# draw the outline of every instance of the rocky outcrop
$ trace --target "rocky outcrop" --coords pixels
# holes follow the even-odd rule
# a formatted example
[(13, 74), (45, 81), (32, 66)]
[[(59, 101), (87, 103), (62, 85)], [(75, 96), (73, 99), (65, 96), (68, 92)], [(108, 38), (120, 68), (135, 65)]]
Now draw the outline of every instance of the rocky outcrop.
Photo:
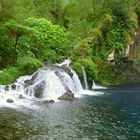
[(140, 27), (138, 27), (132, 42), (131, 43), (129, 48), (128, 59), (129, 60), (133, 60), (137, 58), (138, 52), (138, 44), (140, 40)]
[(130, 63), (125, 72), (125, 75), (121, 77), (120, 76), (120, 80), (121, 80), (123, 85), (139, 85), (140, 83), (140, 64), (139, 60), (135, 60), (137, 61), (131, 64)]
[[(59, 67), (45, 67), (41, 69), (37, 71), (37, 72), (33, 74), (32, 78), (29, 80), (27, 80), (23, 83), (25, 83), (24, 87), (26, 90), (27, 95), (33, 96), (32, 95), (37, 98), (43, 98), (43, 94), (47, 94), (45, 92), (46, 85), (49, 83), (46, 80), (45, 75), (48, 74), (50, 73), (48, 72), (51, 72), (55, 74), (61, 82), (63, 86), (66, 91), (66, 93), (61, 96), (60, 99), (67, 100), (73, 100), (74, 96), (71, 92), (68, 85), (67, 80), (69, 79), (70, 81), (72, 74), (72, 73), (69, 68), (64, 68), (66, 69)], [(69, 70), (69, 74), (68, 72)]]

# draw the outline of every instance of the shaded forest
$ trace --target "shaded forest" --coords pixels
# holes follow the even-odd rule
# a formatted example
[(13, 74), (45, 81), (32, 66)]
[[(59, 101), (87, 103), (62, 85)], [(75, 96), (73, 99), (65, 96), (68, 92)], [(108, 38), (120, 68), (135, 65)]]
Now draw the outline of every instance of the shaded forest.
[[(8, 84), (14, 81), (18, 77), (22, 75), (32, 74), (34, 72), (40, 67), (47, 65), (49, 66), (69, 58), (73, 61), (72, 65), (82, 79), (82, 71), (81, 66), (84, 66), (88, 77), (89, 84), (91, 84), (93, 79), (97, 82), (105, 86), (111, 86), (124, 84), (131, 72), (140, 74), (139, 62), (140, 58), (139, 56), (140, 36), (139, 34), (140, 30), (140, 0), (77, 0), (31, 0), (33, 1), (25, 0), (0, 0), (0, 69), (3, 69), (0, 73), (0, 84)], [(132, 81), (136, 81), (136, 79), (137, 75), (131, 77)]]

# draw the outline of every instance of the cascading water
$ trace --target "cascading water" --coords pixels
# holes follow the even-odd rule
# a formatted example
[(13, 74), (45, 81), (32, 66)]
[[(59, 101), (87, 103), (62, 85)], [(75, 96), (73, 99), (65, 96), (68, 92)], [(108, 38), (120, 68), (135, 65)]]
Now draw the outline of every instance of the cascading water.
[(64, 62), (53, 67), (47, 67), (41, 68), (36, 72), (32, 75), (28, 76), (22, 76), (17, 79), (15, 83), (12, 84), (7, 86), (5, 85), (1, 85), (0, 88), (0, 98), (1, 102), (0, 105), (5, 106), (12, 106), (7, 102), (12, 102), (12, 105), (23, 105), (24, 105), (26, 101), (27, 105), (27, 106), (31, 105), (34, 100), (38, 101), (51, 100), (55, 100), (55, 101), (61, 96), (70, 92), (73, 94), (75, 94), (83, 90), (81, 83), (77, 74), (69, 65), (72, 62), (69, 60), (70, 59), (64, 61)]
[(39, 107), (33, 102), (37, 101), (35, 102), (41, 101), (46, 103), (47, 102), (51, 100), (57, 101), (59, 99), (64, 99), (67, 95), (72, 97), (74, 100), (74, 96), (78, 97), (84, 94), (89, 95), (98, 95), (101, 93), (95, 93), (92, 91), (87, 90), (88, 88), (86, 73), (84, 69), (84, 67), (82, 67), (83, 71), (83, 75), (85, 83), (86, 90), (83, 90), (83, 88), (79, 78), (77, 74), (70, 66), (71, 61), (68, 59), (62, 63), (60, 64), (56, 64), (55, 66), (51, 67), (45, 67), (41, 68), (36, 72), (32, 75), (26, 76), (22, 76), (17, 79), (16, 82), (10, 85), (0, 85), (0, 106), (13, 107), (23, 106), (26, 107), (34, 108)]
[(93, 79), (93, 83), (92, 88), (93, 90), (100, 89), (105, 89), (107, 88), (100, 85), (97, 85)]
[(86, 72), (84, 67), (82, 65), (81, 69), (82, 67), (83, 75), (84, 85), (86, 90), (88, 90), (88, 85)]

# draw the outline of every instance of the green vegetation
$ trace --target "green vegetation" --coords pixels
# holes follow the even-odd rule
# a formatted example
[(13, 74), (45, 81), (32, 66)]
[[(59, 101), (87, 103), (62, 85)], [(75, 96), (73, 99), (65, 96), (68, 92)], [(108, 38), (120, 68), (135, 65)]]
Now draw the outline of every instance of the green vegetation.
[[(8, 84), (15, 80), (18, 76), (32, 73), (44, 64), (50, 65), (57, 62), (60, 62), (66, 58), (71, 58), (73, 62), (73, 66), (82, 79), (82, 73), (81, 66), (84, 66), (88, 77), (88, 82), (91, 83), (93, 79), (106, 86), (111, 86), (121, 84), (120, 77), (125, 75), (125, 69), (127, 68), (127, 64), (121, 61), (119, 61), (125, 57), (125, 51), (133, 39), (135, 31), (138, 25), (140, 25), (140, 1), (136, 0), (132, 1), (128, 0), (79, 0), (78, 1), (72, 0), (36, 0), (32, 1), (24, 0), (0, 0), (0, 68), (5, 68), (6, 70), (0, 73), (0, 84)], [(114, 51), (115, 53), (115, 57), (114, 62), (107, 61), (108, 55)]]

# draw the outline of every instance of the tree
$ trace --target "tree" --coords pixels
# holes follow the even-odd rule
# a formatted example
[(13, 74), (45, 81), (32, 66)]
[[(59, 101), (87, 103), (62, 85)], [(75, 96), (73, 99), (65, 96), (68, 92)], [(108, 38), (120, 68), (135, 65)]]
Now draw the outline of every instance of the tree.
[(30, 50), (34, 55), (36, 57), (42, 60), (52, 61), (55, 62), (55, 61), (60, 59), (60, 56), (65, 56), (66, 52), (65, 52), (68, 46), (68, 40), (63, 30), (60, 26), (52, 24), (52, 23), (44, 18), (38, 18), (40, 19), (32, 18), (28, 18), (25, 22), (25, 24), (24, 25), (29, 27), (30, 28), (34, 30), (34, 33), (30, 35), (26, 35), (21, 39), (19, 44), (23, 47), (21, 48), (27, 48), (29, 45)]
[(32, 29), (27, 26), (20, 25), (14, 22), (7, 22), (5, 25), (7, 29), (7, 31), (10, 36), (10, 37), (14, 38), (15, 42), (14, 40), (15, 44), (14, 42), (14, 51), (15, 53), (13, 55), (12, 60), (13, 58), (13, 63), (15, 63), (17, 59), (18, 52), (18, 48), (17, 47), (19, 39), (24, 36), (33, 32), (33, 29)]

